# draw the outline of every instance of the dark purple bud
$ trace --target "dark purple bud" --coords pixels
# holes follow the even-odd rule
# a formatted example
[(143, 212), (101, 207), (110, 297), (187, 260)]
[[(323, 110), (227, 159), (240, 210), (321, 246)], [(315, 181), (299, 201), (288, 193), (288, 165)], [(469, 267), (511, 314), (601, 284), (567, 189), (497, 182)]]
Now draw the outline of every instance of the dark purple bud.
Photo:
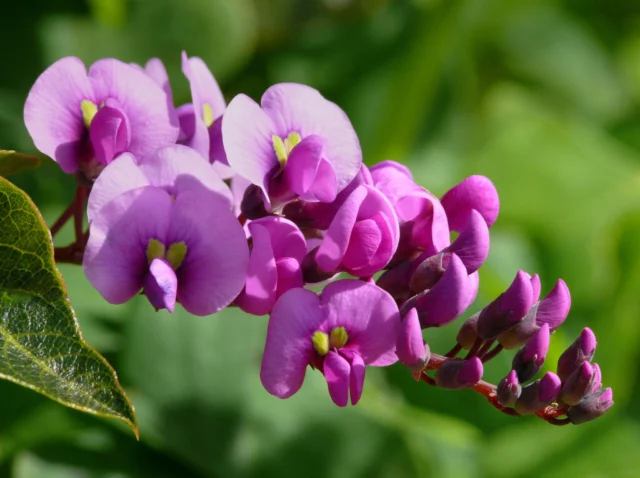
[(568, 315), (571, 305), (571, 298), (569, 290), (565, 282), (560, 278), (554, 287), (545, 298), (540, 303), (536, 317), (536, 322), (539, 327), (544, 323), (549, 324), (551, 333), (558, 328), (564, 321)]
[(475, 279), (469, 276), (461, 260), (454, 254), (441, 279), (429, 290), (410, 298), (403, 307), (404, 311), (412, 307), (416, 308), (422, 327), (438, 327), (446, 325), (462, 314), (469, 305), (469, 300), (475, 286)]
[(522, 320), (509, 330), (500, 334), (498, 338), (499, 343), (506, 349), (512, 349), (520, 346), (526, 343), (540, 328), (536, 323), (536, 315), (540, 303), (535, 303)]
[(422, 335), (422, 331), (416, 310), (411, 308), (402, 321), (396, 344), (396, 354), (401, 362), (415, 373), (418, 373), (425, 369), (430, 358), (430, 352), (428, 347), (425, 343)]
[(467, 319), (460, 329), (457, 335), (457, 343), (461, 345), (464, 349), (468, 350), (472, 348), (478, 338), (477, 328), (477, 324), (479, 313), (477, 313)]
[(594, 376), (595, 375), (593, 366), (588, 362), (582, 362), (581, 366), (572, 373), (564, 383), (559, 399), (568, 405), (576, 405), (588, 394), (592, 391)]
[(573, 424), (581, 424), (597, 418), (601, 416), (614, 404), (612, 391), (611, 387), (606, 389), (586, 396), (579, 404), (569, 407), (567, 412), (567, 416)]
[(520, 396), (516, 402), (515, 409), (521, 414), (531, 414), (543, 409), (556, 399), (561, 389), (562, 384), (559, 377), (555, 374), (551, 372), (547, 372), (542, 378), (524, 387)]
[(262, 189), (256, 185), (249, 185), (245, 191), (241, 204), (241, 212), (249, 220), (259, 219), (268, 215), (267, 209), (265, 205), (264, 195)]
[(591, 391), (591, 393), (594, 393), (600, 390), (602, 385), (602, 379), (601, 370), (598, 364), (593, 364), (594, 374)]
[(446, 212), (451, 230), (460, 232), (465, 227), (472, 210), (477, 210), (482, 216), (487, 225), (491, 227), (497, 218), (499, 211), (499, 201), (498, 194), (494, 185), (489, 179), (483, 176), (475, 175), (467, 178), (451, 189), (442, 197), (441, 202)]
[(496, 392), (499, 403), (506, 408), (514, 405), (520, 396), (522, 391), (522, 388), (520, 384), (515, 370), (513, 370), (498, 384)]
[(468, 388), (472, 387), (481, 380), (483, 373), (483, 365), (481, 360), (477, 356), (469, 360), (453, 360), (445, 362), (437, 371), (435, 377), (436, 383), (443, 388), (453, 390)]
[(409, 289), (409, 284), (413, 268), (412, 262), (408, 262), (403, 262), (384, 272), (376, 281), (376, 285), (389, 293), (394, 299), (403, 301), (415, 294)]
[(580, 367), (583, 362), (590, 362), (594, 356), (597, 343), (594, 333), (588, 328), (584, 328), (578, 338), (563, 352), (558, 361), (557, 372), (562, 380), (566, 381), (571, 374)]
[(494, 339), (502, 333), (512, 328), (523, 319), (533, 304), (532, 296), (533, 294), (531, 281), (528, 275), (522, 271), (518, 271), (514, 280), (507, 290), (503, 293), (482, 311), (478, 320), (478, 333), (480, 337), (486, 340)]
[(435, 255), (424, 258), (422, 254), (414, 263), (419, 263), (411, 277), (410, 284), (411, 290), (415, 293), (420, 293), (433, 288), (443, 275), (446, 267), (450, 261), (450, 255), (440, 253)]
[(550, 336), (549, 328), (548, 324), (544, 324), (515, 355), (512, 364), (512, 368), (516, 371), (520, 382), (525, 382), (531, 379), (539, 372), (543, 365), (549, 348)]
[(467, 223), (457, 238), (445, 251), (458, 255), (466, 267), (469, 274), (473, 273), (480, 268), (488, 256), (490, 245), (489, 229), (481, 214), (475, 210), (471, 210)]
[(320, 269), (316, 261), (316, 253), (318, 248), (316, 247), (307, 253), (303, 260), (301, 265), (304, 282), (313, 284), (315, 283), (322, 282), (329, 279), (336, 274), (333, 272), (328, 273)]

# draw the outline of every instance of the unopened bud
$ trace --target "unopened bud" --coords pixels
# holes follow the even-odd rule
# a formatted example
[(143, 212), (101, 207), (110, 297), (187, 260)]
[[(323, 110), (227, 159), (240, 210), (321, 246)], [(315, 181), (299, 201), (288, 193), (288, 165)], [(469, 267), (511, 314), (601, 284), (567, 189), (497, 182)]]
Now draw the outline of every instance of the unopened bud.
[(531, 379), (539, 372), (543, 365), (549, 348), (550, 336), (549, 328), (548, 324), (544, 324), (515, 355), (512, 363), (512, 367), (517, 373), (520, 382), (525, 382)]
[(595, 375), (593, 366), (588, 362), (584, 361), (581, 366), (572, 373), (564, 383), (559, 399), (567, 405), (577, 405), (585, 396), (591, 392), (593, 384), (594, 375)]
[(522, 392), (522, 388), (520, 384), (515, 370), (513, 370), (498, 384), (496, 392), (499, 403), (505, 407), (513, 406), (520, 396)]
[(428, 346), (424, 341), (420, 324), (417, 313), (415, 309), (410, 309), (403, 319), (397, 340), (396, 347), (396, 353), (400, 361), (409, 368), (416, 374), (422, 372), (426, 367), (430, 358), (430, 351)]
[(398, 264), (384, 272), (376, 281), (376, 285), (386, 291), (396, 300), (404, 301), (415, 294), (409, 289), (409, 284), (412, 268), (412, 264), (409, 260)]
[(571, 374), (580, 367), (583, 362), (590, 362), (594, 356), (597, 344), (595, 334), (588, 328), (584, 328), (578, 338), (563, 352), (558, 361), (557, 372), (560, 378), (565, 382)]
[(597, 364), (593, 364), (594, 374), (592, 386), (591, 391), (591, 393), (594, 393), (600, 390), (602, 385), (602, 379), (601, 370), (598, 364), (596, 363)]
[(329, 273), (322, 271), (317, 264), (315, 257), (318, 247), (317, 247), (307, 253), (302, 262), (301, 267), (302, 265), (303, 278), (305, 283), (318, 283), (329, 279), (335, 275), (333, 272)]
[(482, 379), (483, 371), (483, 365), (481, 361), (478, 357), (473, 357), (472, 359), (463, 361), (461, 360), (453, 360), (445, 362), (437, 371), (435, 377), (436, 383), (443, 388), (453, 390), (469, 388), (473, 386)]
[(443, 275), (445, 271), (446, 264), (443, 263), (445, 258), (443, 253), (438, 254), (425, 258), (421, 256), (417, 259), (418, 265), (412, 275), (410, 281), (410, 288), (415, 294), (420, 293), (430, 289), (438, 282)]
[(570, 407), (567, 411), (567, 416), (573, 424), (581, 424), (597, 418), (601, 416), (614, 404), (612, 391), (611, 387), (607, 389), (588, 395), (576, 405)]
[(268, 212), (265, 203), (264, 193), (260, 187), (256, 185), (249, 185), (245, 191), (240, 208), (242, 213), (247, 219), (252, 220), (258, 219), (267, 216)]
[(551, 372), (547, 372), (542, 378), (524, 387), (520, 396), (516, 402), (515, 409), (521, 414), (531, 414), (543, 409), (556, 399), (561, 389), (562, 384), (558, 376)]
[(478, 338), (477, 328), (477, 324), (479, 313), (476, 313), (464, 322), (457, 335), (457, 343), (461, 345), (464, 349), (468, 350), (472, 348)]
[(520, 346), (527, 342), (539, 329), (535, 319), (538, 309), (539, 303), (535, 303), (526, 315), (523, 320), (516, 324), (514, 327), (498, 336), (499, 343), (506, 349), (512, 349)]

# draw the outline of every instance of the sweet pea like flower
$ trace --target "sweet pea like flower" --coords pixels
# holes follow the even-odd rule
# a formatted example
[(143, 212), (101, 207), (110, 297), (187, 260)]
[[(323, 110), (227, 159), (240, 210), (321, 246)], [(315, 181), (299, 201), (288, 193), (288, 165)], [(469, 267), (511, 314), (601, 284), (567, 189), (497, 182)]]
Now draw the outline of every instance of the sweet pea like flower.
[(389, 262), (396, 250), (399, 238), (399, 229), (395, 214), (389, 202), (384, 195), (372, 187), (363, 185), (356, 188), (345, 201), (331, 223), (316, 254), (316, 260), (320, 269), (328, 273), (343, 270), (356, 277), (368, 277), (383, 269)]
[(405, 315), (402, 321), (396, 345), (396, 353), (400, 361), (412, 371), (415, 379), (419, 380), (421, 373), (428, 364), (430, 357), (430, 351), (429, 346), (425, 343), (422, 334), (422, 330), (416, 309), (411, 308)]
[(346, 187), (359, 171), (362, 160), (362, 155), (357, 136), (345, 113), (335, 104), (327, 100), (315, 89), (300, 84), (286, 83), (272, 86), (264, 94), (259, 105), (245, 95), (238, 95), (229, 104), (222, 119), (222, 137), (228, 163), (237, 174), (244, 177), (263, 191), (265, 201), (279, 205), (296, 198), (311, 201), (332, 202), (340, 191)]
[(488, 178), (478, 175), (474, 175), (469, 177), (448, 191), (441, 199), (444, 208), (446, 212), (451, 230), (460, 232), (465, 226), (468, 220), (469, 215), (472, 210), (478, 211), (484, 219), (488, 227), (491, 227), (497, 218), (499, 211), (499, 201), (498, 194), (494, 185)]
[(271, 216), (249, 222), (248, 228), (251, 236), (252, 247), (245, 288), (236, 300), (237, 305), (246, 312), (255, 315), (261, 315), (268, 314), (272, 309), (277, 299), (287, 290), (304, 286), (301, 263), (305, 256), (307, 251), (306, 241), (302, 233), (294, 223), (283, 218)]
[(320, 297), (310, 291), (299, 288), (288, 291), (278, 300), (271, 314), (267, 332), (267, 339), (260, 373), (262, 384), (268, 392), (280, 398), (288, 398), (297, 392), (302, 385), (308, 364), (322, 372), (327, 381), (330, 396), (338, 406), (345, 407), (350, 399), (354, 406), (359, 400), (362, 393), (366, 365), (387, 366), (396, 362), (395, 347), (400, 324), (398, 309), (394, 301), (386, 292), (374, 285), (356, 280), (342, 280), (327, 284)]
[(87, 72), (83, 63), (76, 57), (66, 57), (56, 62), (41, 74), (33, 86), (26, 101), (24, 111), (25, 124), (38, 149), (55, 160), (66, 174), (80, 170), (88, 180), (94, 180), (102, 168), (123, 152), (130, 152), (137, 156), (143, 156), (162, 146), (175, 143), (178, 133), (177, 119), (173, 110), (169, 107), (164, 90), (146, 74), (134, 67), (114, 59), (103, 59), (93, 64)]

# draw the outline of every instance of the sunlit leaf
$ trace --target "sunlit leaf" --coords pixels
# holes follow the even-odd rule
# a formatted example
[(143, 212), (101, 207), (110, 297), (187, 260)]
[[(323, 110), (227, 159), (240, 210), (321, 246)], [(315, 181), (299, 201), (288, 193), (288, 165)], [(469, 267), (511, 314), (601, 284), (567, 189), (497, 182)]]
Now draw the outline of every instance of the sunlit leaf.
[(51, 237), (38, 211), (26, 194), (4, 179), (0, 179), (0, 377), (30, 388), (72, 408), (102, 416), (116, 418), (126, 423), (137, 433), (135, 412), (119, 384), (115, 373), (103, 357), (84, 341), (73, 311), (67, 298), (64, 283), (54, 264)]
[(5, 177), (17, 173), (33, 169), (39, 167), (41, 162), (39, 158), (14, 151), (0, 150), (0, 176)]

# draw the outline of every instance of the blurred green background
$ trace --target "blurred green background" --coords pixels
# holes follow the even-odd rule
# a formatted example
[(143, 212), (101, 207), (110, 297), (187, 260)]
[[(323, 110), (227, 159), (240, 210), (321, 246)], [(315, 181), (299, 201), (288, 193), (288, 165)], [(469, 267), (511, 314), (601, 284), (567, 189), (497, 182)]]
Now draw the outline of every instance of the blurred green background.
[[(404, 369), (369, 370), (363, 400), (356, 408), (335, 408), (319, 373), (309, 373), (301, 393), (283, 402), (264, 392), (257, 376), (267, 320), (231, 311), (207, 318), (154, 312), (144, 298), (119, 307), (106, 304), (87, 282), (80, 267), (61, 266), (84, 336), (113, 364), (139, 412), (141, 442), (119, 424), (72, 411), (11, 383), (0, 382), (0, 477), (249, 477), (260, 476), (351, 477), (640, 477), (640, 370), (640, 46), (640, 4), (634, 0), (185, 0), (34, 0), (3, 4), (3, 47), (0, 51), (0, 146), (25, 152), (35, 152), (22, 122), (22, 107), (31, 84), (45, 67), (62, 56), (75, 55), (89, 63), (105, 55), (142, 63), (151, 56), (163, 58), (169, 69), (177, 104), (188, 101), (188, 84), (179, 71), (181, 49), (206, 60), (228, 98), (243, 91), (257, 99), (266, 87), (281, 80), (312, 84), (347, 111), (359, 133), (367, 164), (392, 158), (410, 165), (418, 181), (438, 196), (469, 174), (485, 174), (495, 182), (502, 200), (501, 216), (492, 230), (492, 252), (481, 272), (481, 289), (474, 311), (505, 289), (519, 267), (542, 275), (544, 293), (562, 276), (574, 295), (571, 316), (555, 336), (548, 361), (552, 369), (559, 354), (586, 325), (595, 329), (600, 345), (595, 358), (603, 369), (605, 385), (614, 387), (616, 405), (603, 419), (578, 427), (554, 427), (536, 419), (504, 417), (471, 391), (447, 392), (415, 383)], [(14, 181), (32, 196), (49, 222), (73, 199), (74, 182), (49, 161), (38, 172), (18, 174)], [(433, 351), (449, 350), (457, 326), (427, 334)], [(489, 365), (486, 376), (497, 381), (509, 370), (509, 353)], [(66, 229), (57, 240), (66, 243), (72, 234)]]

